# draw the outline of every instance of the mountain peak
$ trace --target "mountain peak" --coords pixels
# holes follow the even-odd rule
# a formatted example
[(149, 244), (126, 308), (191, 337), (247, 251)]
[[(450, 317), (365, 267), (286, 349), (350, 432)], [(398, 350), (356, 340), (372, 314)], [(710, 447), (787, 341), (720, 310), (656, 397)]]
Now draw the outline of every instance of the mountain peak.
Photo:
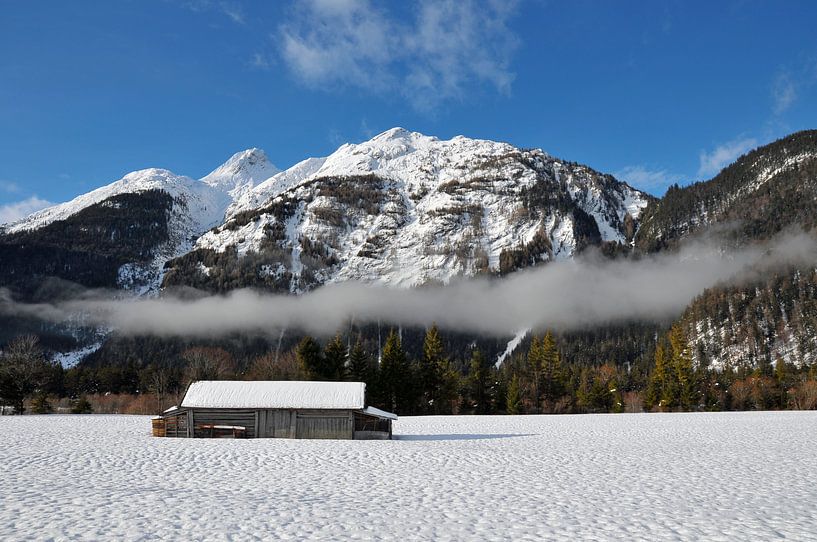
[(276, 165), (272, 164), (264, 151), (257, 148), (251, 148), (234, 154), (223, 164), (201, 179), (205, 183), (216, 188), (219, 188), (232, 194), (237, 191), (242, 191), (259, 183), (280, 172)]

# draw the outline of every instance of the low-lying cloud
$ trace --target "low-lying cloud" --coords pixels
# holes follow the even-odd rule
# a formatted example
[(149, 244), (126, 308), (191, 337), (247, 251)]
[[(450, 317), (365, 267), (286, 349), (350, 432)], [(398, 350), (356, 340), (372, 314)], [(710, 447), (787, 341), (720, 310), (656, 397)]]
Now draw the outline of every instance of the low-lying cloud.
[(81, 319), (86, 323), (108, 326), (123, 334), (150, 334), (162, 336), (216, 336), (239, 332), (274, 332), (284, 328), (319, 334), (333, 333), (352, 319), (358, 322), (385, 322), (407, 326), (424, 326), (434, 322), (445, 328), (501, 336), (518, 329), (544, 327), (562, 330), (634, 320), (656, 320), (676, 317), (700, 292), (719, 283), (740, 281), (788, 265), (817, 264), (817, 242), (806, 234), (784, 235), (767, 244), (725, 253), (714, 243), (701, 242), (689, 245), (672, 254), (612, 261), (594, 257), (575, 261), (555, 262), (497, 280), (466, 280), (445, 286), (410, 289), (398, 289), (354, 283), (330, 284), (302, 296), (273, 295), (247, 290), (189, 300), (170, 298), (121, 300), (88, 298), (53, 304), (18, 304), (0, 296), (0, 312), (23, 314), (57, 322)]

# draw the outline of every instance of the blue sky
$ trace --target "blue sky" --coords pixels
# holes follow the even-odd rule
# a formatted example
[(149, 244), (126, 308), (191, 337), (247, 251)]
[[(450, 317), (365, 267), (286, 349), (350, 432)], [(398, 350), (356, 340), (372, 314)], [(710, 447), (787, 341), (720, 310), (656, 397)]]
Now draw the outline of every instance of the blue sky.
[(472, 1), (367, 2), (363, 0), (271, 2), (232, 0), (140, 0), (111, 2), (0, 0), (0, 223), (52, 202), (64, 201), (143, 167), (164, 167), (195, 178), (205, 175), (235, 152), (250, 147), (263, 147), (277, 167), (285, 168), (306, 157), (327, 155), (343, 142), (364, 140), (395, 125), (445, 138), (460, 134), (541, 148), (557, 156), (618, 175), (638, 187), (660, 196), (668, 185), (708, 178), (745, 150), (798, 130), (817, 127), (817, 2), (537, 1), (504, 2)]

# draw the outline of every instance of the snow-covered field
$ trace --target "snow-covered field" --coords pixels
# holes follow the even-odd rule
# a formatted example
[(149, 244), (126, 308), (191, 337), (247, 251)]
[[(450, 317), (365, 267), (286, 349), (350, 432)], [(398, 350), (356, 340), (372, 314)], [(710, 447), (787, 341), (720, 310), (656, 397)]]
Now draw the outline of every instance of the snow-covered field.
[(404, 418), (395, 423), (399, 441), (196, 440), (151, 438), (149, 417), (107, 416), (0, 417), (0, 540), (229, 540), (342, 539), (525, 540), (817, 540), (817, 411), (699, 414)]

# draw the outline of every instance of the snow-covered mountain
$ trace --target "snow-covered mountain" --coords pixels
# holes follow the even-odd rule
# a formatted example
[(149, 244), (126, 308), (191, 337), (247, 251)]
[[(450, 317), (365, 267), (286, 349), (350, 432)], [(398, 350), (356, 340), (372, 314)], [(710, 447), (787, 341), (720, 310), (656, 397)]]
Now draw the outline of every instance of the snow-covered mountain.
[[(328, 157), (306, 160), (247, 191), (228, 209), (226, 222), (199, 237), (194, 252), (170, 263), (166, 284), (185, 284), (219, 291), (241, 286), (269, 287), (298, 293), (327, 282), (352, 280), (402, 286), (413, 286), (481, 273), (503, 273), (538, 262), (570, 257), (587, 246), (606, 242), (629, 243), (639, 214), (651, 198), (631, 187), (584, 166), (559, 160), (539, 150), (522, 150), (505, 143), (457, 137), (446, 141), (395, 127), (363, 143), (344, 145)], [(225, 267), (240, 269), (238, 278), (221, 272)]]
[[(76, 225), (83, 233), (99, 236), (99, 244), (124, 237), (123, 232), (117, 230), (112, 222), (130, 218), (132, 223), (127, 225), (128, 230), (139, 229), (141, 218), (133, 209), (141, 210), (138, 198), (145, 200), (143, 207), (157, 204), (150, 196), (159, 193), (168, 197), (159, 234), (153, 230), (153, 238), (139, 241), (150, 249), (137, 260), (125, 258), (117, 272), (116, 286), (142, 293), (156, 291), (161, 283), (164, 265), (168, 260), (182, 255), (191, 250), (195, 241), (203, 232), (222, 223), (228, 207), (241, 195), (252, 189), (256, 184), (279, 171), (259, 149), (250, 149), (233, 156), (224, 164), (200, 180), (178, 175), (164, 169), (150, 168), (129, 173), (119, 180), (73, 199), (37, 212), (5, 228), (4, 244), (15, 245), (15, 240), (24, 240), (27, 246), (36, 245), (44, 236), (48, 236), (47, 246), (56, 244), (62, 249), (75, 251), (76, 237), (67, 235), (61, 242), (54, 234)], [(86, 239), (82, 250), (94, 253), (95, 249)], [(68, 265), (64, 278), (76, 280)], [(104, 282), (85, 286), (112, 286)], [(126, 205), (121, 199), (130, 196)], [(150, 215), (149, 221), (155, 221), (157, 217)]]
[[(60, 277), (90, 286), (116, 286), (142, 293), (156, 291), (160, 285), (191, 285), (215, 291), (253, 285), (298, 293), (329, 281), (355, 280), (409, 286), (481, 273), (503, 273), (542, 261), (570, 257), (587, 246), (631, 241), (641, 210), (648, 204), (649, 196), (585, 166), (559, 160), (539, 150), (520, 149), (508, 144), (459, 136), (447, 141), (395, 127), (363, 143), (343, 145), (328, 157), (310, 158), (280, 172), (260, 149), (241, 151), (199, 181), (161, 169), (138, 170), (111, 184), (32, 215), (7, 227), (2, 242), (8, 246), (37, 246), (44, 238), (68, 252), (67, 263), (53, 267)], [(92, 233), (112, 244), (105, 253), (108, 263), (117, 262), (115, 284), (86, 269), (76, 274), (83, 253), (94, 252)], [(138, 255), (116, 251), (114, 240), (123, 238), (123, 231), (153, 224), (157, 219), (151, 212), (166, 205), (164, 223), (159, 228), (145, 227)], [(80, 247), (74, 238), (59, 239), (65, 227), (86, 235)], [(140, 196), (167, 194), (167, 202), (139, 203)], [(135, 224), (124, 226), (116, 222), (130, 217)], [(83, 280), (92, 274), (97, 282)]]

